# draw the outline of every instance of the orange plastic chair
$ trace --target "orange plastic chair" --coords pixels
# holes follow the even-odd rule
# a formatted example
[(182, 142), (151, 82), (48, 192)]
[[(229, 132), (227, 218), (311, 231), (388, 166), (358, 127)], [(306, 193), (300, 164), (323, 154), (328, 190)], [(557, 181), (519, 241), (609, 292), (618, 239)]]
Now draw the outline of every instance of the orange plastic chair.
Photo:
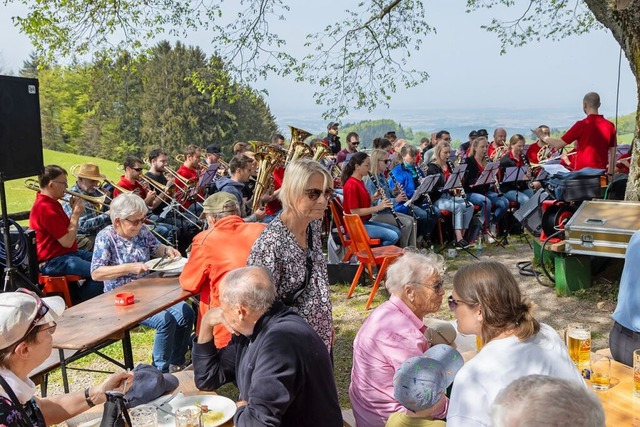
[(61, 295), (64, 299), (67, 307), (73, 306), (70, 294), (69, 287), (69, 282), (76, 282), (83, 279), (81, 276), (74, 275), (58, 276), (51, 276), (39, 275), (39, 284), (43, 286), (42, 291), (47, 295)]
[(366, 266), (372, 281), (374, 278), (372, 272), (372, 266), (379, 266), (378, 273), (365, 307), (368, 310), (378, 289), (380, 283), (386, 272), (387, 267), (399, 257), (403, 254), (403, 249), (396, 246), (386, 246), (371, 248), (368, 235), (360, 216), (355, 214), (344, 214), (344, 219), (346, 228), (352, 241), (356, 256), (360, 264), (347, 295), (347, 299), (351, 297), (353, 293), (365, 266)]
[[(352, 241), (347, 237), (342, 218), (343, 218), (343, 206), (337, 198), (332, 198), (329, 203), (333, 219), (335, 225), (340, 239), (341, 245), (345, 250), (345, 254), (343, 257), (342, 262), (348, 262), (350, 258), (356, 253), (352, 246)], [(369, 245), (380, 245), (380, 239), (369, 239)]]

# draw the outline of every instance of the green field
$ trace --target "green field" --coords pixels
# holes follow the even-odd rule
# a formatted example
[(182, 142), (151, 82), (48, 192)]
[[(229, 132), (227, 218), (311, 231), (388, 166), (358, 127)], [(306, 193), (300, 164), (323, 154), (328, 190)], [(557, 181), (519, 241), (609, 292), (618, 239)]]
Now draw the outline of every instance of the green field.
[[(69, 172), (71, 166), (79, 163), (90, 162), (96, 163), (99, 167), (102, 174), (106, 175), (111, 180), (119, 180), (120, 174), (117, 170), (117, 163), (112, 161), (91, 157), (55, 151), (44, 149), (44, 165), (55, 164), (64, 168)], [(36, 193), (28, 189), (24, 186), (25, 179), (17, 179), (5, 182), (7, 202), (7, 209), (8, 213), (15, 213), (29, 210), (33, 204)], [(75, 178), (69, 175), (69, 187), (75, 183)]]

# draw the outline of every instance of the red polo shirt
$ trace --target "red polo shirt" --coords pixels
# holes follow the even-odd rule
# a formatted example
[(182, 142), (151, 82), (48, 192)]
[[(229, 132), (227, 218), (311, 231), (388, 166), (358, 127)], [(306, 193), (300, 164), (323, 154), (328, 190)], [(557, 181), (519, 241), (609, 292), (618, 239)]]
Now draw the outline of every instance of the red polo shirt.
[[(351, 209), (358, 209), (371, 207), (371, 197), (362, 180), (357, 179), (353, 177), (349, 177), (343, 187), (343, 208), (345, 213), (351, 214)], [(361, 217), (362, 221), (364, 222), (370, 219), (373, 215), (365, 215)]]
[[(273, 172), (273, 181), (274, 191), (280, 189), (283, 179), (285, 171), (284, 167), (276, 167)], [(268, 215), (273, 215), (281, 209), (282, 205), (279, 199), (276, 198), (270, 202), (265, 205), (265, 213)]]
[(575, 170), (578, 170), (589, 167), (593, 168), (606, 169), (608, 165), (608, 160), (609, 148), (616, 144), (616, 131), (615, 126), (601, 115), (589, 114), (586, 118), (575, 123), (561, 138), (565, 143), (569, 144), (576, 141), (576, 147), (577, 153), (572, 161)]
[[(196, 184), (198, 181), (198, 172), (195, 168), (190, 168), (182, 164), (178, 170), (176, 171), (178, 175), (183, 176), (184, 180), (188, 182), (193, 180)], [(182, 191), (179, 193), (183, 193), (185, 189), (185, 184), (179, 179), (175, 179), (175, 185)], [(181, 203), (184, 208), (187, 209), (193, 204), (193, 199), (192, 201), (190, 197), (189, 200), (183, 201)], [(178, 195), (178, 199), (182, 198)]]
[(53, 258), (78, 251), (77, 242), (74, 242), (70, 248), (66, 248), (60, 244), (58, 240), (67, 234), (70, 221), (63, 209), (60, 202), (48, 196), (38, 193), (29, 217), (29, 227), (36, 231), (36, 245), (38, 262), (43, 262)]
[[(134, 192), (135, 191), (137, 195), (144, 199), (147, 195), (147, 190), (138, 182), (134, 183), (130, 181), (122, 174), (121, 177), (117, 184), (120, 188)], [(122, 192), (116, 188), (114, 190), (114, 198), (118, 196)]]

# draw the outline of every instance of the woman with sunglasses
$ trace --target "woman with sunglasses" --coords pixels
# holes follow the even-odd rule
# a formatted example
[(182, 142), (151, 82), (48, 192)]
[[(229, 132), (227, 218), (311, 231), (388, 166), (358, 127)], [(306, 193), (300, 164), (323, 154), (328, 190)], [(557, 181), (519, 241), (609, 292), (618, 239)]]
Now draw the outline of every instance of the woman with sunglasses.
[(61, 297), (40, 298), (30, 291), (20, 289), (15, 292), (0, 293), (0, 426), (31, 426), (42, 427), (53, 424), (58, 424), (106, 401), (105, 391), (121, 389), (125, 380), (130, 385), (133, 378), (133, 373), (118, 372), (110, 376), (100, 385), (89, 387), (82, 391), (44, 398), (35, 397), (36, 386), (29, 378), (29, 374), (48, 358), (52, 350), (52, 336), (56, 327), (55, 321), (64, 310), (65, 304)]
[[(149, 268), (145, 263), (154, 257), (180, 258), (180, 252), (169, 246), (160, 243), (144, 224), (148, 208), (142, 198), (132, 193), (123, 193), (116, 197), (110, 205), (110, 215), (112, 224), (99, 232), (95, 242), (91, 269), (94, 280), (104, 280), (105, 291), (110, 291), (148, 274)], [(195, 314), (188, 304), (181, 302), (141, 322), (143, 325), (156, 329), (152, 365), (164, 373), (180, 370), (186, 364), (185, 355), (187, 351)]]
[[(353, 344), (353, 364), (349, 394), (357, 426), (383, 427), (390, 416), (396, 412), (406, 412), (405, 408), (394, 398), (393, 378), (396, 371), (406, 359), (421, 355), (431, 346), (425, 335), (431, 335), (422, 320), (427, 314), (437, 312), (442, 304), (444, 293), (444, 286), (442, 276), (444, 269), (444, 259), (439, 255), (434, 254), (424, 255), (410, 252), (403, 255), (388, 268), (385, 286), (392, 296), (372, 312), (359, 330)], [(437, 414), (437, 418), (443, 418), (445, 414)]]
[[(371, 155), (371, 166), (370, 173), (375, 179), (375, 181), (366, 177), (363, 181), (372, 199), (375, 197), (380, 188), (384, 193), (384, 198), (375, 200), (374, 205), (378, 204), (384, 200), (388, 200), (399, 206), (407, 200), (406, 194), (396, 189), (394, 198), (387, 182), (385, 175), (389, 168), (391, 161), (387, 152), (380, 149), (374, 149)], [(397, 226), (396, 217), (399, 219), (403, 226), (400, 228), (401, 236), (398, 245), (403, 248), (409, 246), (416, 246), (416, 242), (414, 236), (413, 224), (414, 220), (411, 216), (396, 211), (396, 216), (392, 215), (391, 208), (375, 213), (372, 217), (373, 221), (380, 222), (393, 226)]]
[(507, 267), (497, 262), (485, 262), (466, 265), (457, 271), (453, 280), (453, 291), (448, 302), (456, 318), (458, 331), (463, 334), (473, 334), (482, 338), (483, 346), (479, 353), (466, 363), (455, 378), (447, 418), (447, 427), (467, 427), (491, 425), (489, 409), (499, 392), (513, 381), (521, 377), (534, 374), (553, 376), (584, 385), (581, 375), (571, 360), (566, 347), (556, 331), (548, 325), (538, 322), (533, 316), (533, 304), (523, 299), (517, 282)]
[(333, 179), (326, 169), (316, 161), (309, 159), (303, 159), (292, 162), (287, 166), (279, 194), (284, 209), (267, 226), (255, 242), (247, 261), (247, 265), (262, 266), (269, 270), (276, 285), (278, 298), (304, 318), (322, 339), (329, 351), (331, 351), (334, 333), (331, 302), (326, 259), (322, 250), (321, 222), (332, 194)]
[(396, 226), (372, 220), (373, 215), (391, 207), (393, 203), (388, 199), (384, 198), (380, 191), (376, 191), (373, 196), (370, 195), (363, 180), (364, 178), (369, 179), (368, 174), (371, 169), (371, 159), (365, 152), (358, 152), (353, 155), (345, 165), (342, 172), (341, 181), (343, 185), (343, 204), (344, 212), (348, 214), (355, 214), (359, 215), (370, 238), (375, 239), (380, 239), (382, 246), (393, 245), (400, 239), (401, 235), (400, 229)]

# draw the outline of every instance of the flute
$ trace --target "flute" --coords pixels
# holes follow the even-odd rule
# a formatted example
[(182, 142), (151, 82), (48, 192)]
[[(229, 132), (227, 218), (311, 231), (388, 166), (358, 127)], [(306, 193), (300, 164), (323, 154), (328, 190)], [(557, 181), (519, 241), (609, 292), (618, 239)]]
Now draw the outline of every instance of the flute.
[[(386, 199), (386, 195), (384, 190), (376, 177), (370, 172), (368, 172), (369, 177), (383, 198)], [(398, 228), (403, 229), (404, 225), (399, 218), (393, 206), (393, 203), (391, 202), (390, 210), (393, 217), (397, 224)]]

